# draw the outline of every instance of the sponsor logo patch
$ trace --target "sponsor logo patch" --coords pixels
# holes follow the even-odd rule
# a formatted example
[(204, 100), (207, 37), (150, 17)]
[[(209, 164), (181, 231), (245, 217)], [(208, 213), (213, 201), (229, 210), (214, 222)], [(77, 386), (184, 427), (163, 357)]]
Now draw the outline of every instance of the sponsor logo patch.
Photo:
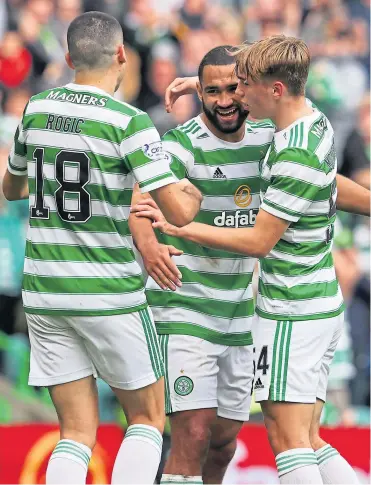
[(169, 155), (165, 152), (163, 150), (162, 142), (160, 141), (158, 142), (151, 142), (153, 143), (143, 145), (142, 150), (145, 155), (149, 158), (153, 160), (156, 160), (162, 158), (169, 158)]
[(249, 206), (251, 204), (252, 200), (251, 190), (249, 186), (245, 185), (240, 185), (237, 189), (234, 195), (234, 200), (236, 205), (241, 208), (245, 208)]
[(213, 175), (213, 178), (216, 179), (226, 179), (226, 175), (224, 174), (220, 168), (219, 166), (215, 171)]
[(249, 209), (251, 210), (243, 211), (238, 210), (236, 211), (224, 211), (214, 218), (214, 225), (218, 227), (235, 227), (233, 228), (253, 226), (255, 223), (258, 209)]
[(254, 387), (255, 391), (257, 389), (264, 389), (264, 386), (262, 382), (261, 381), (260, 376), (255, 383)]

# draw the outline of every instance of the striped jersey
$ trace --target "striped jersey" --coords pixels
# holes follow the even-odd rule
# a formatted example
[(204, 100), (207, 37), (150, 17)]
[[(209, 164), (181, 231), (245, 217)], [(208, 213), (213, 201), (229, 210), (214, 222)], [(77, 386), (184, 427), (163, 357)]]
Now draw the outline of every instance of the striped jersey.
[(9, 157), (8, 170), (15, 175), (28, 175), (30, 217), (27, 235), (23, 285), (23, 301), (26, 312), (39, 314), (84, 315), (109, 315), (136, 311), (147, 306), (141, 270), (132, 251), (128, 222), (133, 184), (136, 178), (142, 190), (146, 192), (176, 181), (169, 167), (169, 156), (163, 152), (160, 137), (147, 114), (117, 100), (98, 88), (72, 84), (46, 91), (31, 98), (26, 108)]
[(303, 320), (327, 318), (340, 314), (343, 310), (343, 300), (336, 276), (331, 251), (333, 243), (334, 225), (336, 214), (336, 176), (337, 164), (333, 130), (327, 118), (319, 111), (315, 111), (310, 115), (299, 119), (282, 131), (276, 132), (271, 146), (262, 164), (261, 175), (261, 208), (275, 216), (290, 221), (290, 225), (268, 256), (261, 260), (257, 312), (262, 317), (279, 320)]
[[(183, 250), (184, 254), (174, 259), (182, 275), (182, 287), (173, 292), (161, 290), (151, 277), (147, 283), (147, 298), (153, 312), (159, 334), (178, 334), (191, 335), (216, 343), (227, 345), (246, 345), (251, 343), (251, 326), (254, 313), (254, 304), (252, 286), (252, 275), (257, 259), (208, 248), (189, 241), (159, 234), (159, 240)], [(186, 177), (201, 191), (204, 197), (199, 214), (195, 217), (195, 221), (219, 227), (253, 227), (259, 207), (260, 193), (259, 161), (264, 157), (272, 139), (274, 127), (268, 122), (255, 123), (247, 121), (243, 140), (236, 143), (227, 142), (214, 136), (199, 116), (163, 135), (163, 147), (172, 157), (171, 169), (178, 178)]]

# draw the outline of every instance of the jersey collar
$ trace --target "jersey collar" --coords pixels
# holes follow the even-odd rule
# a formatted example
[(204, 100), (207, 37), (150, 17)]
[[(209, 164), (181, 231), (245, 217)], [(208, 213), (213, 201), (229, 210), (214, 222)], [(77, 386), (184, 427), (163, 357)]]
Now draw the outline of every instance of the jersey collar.
[(87, 92), (85, 91), (91, 92), (102, 95), (112, 97), (110, 94), (103, 90), (97, 87), (89, 85), (85, 85), (73, 83), (70, 83), (65, 86), (68, 89), (75, 91), (82, 91)]

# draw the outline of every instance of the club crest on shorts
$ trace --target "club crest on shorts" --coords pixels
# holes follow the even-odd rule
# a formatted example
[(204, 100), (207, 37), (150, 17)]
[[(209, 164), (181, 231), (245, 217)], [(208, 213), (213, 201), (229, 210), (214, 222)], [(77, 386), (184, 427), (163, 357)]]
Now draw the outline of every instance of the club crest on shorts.
[(192, 379), (186, 376), (180, 376), (175, 380), (174, 385), (174, 389), (177, 394), (183, 396), (189, 395), (193, 390), (194, 386)]

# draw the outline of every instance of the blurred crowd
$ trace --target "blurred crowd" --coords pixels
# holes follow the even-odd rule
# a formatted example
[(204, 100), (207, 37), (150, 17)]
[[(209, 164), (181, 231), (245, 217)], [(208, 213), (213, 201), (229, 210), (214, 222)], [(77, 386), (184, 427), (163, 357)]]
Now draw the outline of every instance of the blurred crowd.
[[(128, 61), (125, 78), (117, 97), (148, 112), (161, 134), (197, 114), (201, 110), (196, 97), (189, 95), (178, 100), (171, 114), (166, 114), (163, 101), (165, 89), (175, 77), (195, 75), (200, 61), (206, 52), (217, 45), (226, 44), (234, 45), (279, 33), (301, 37), (310, 45), (312, 64), (306, 95), (330, 118), (335, 130), (339, 172), (352, 178), (366, 187), (370, 187), (370, 0), (0, 0), (0, 179), (5, 171), (10, 144), (27, 100), (33, 94), (71, 81), (73, 74), (65, 64), (66, 34), (69, 23), (79, 14), (91, 10), (100, 10), (115, 16), (122, 24)], [(370, 397), (370, 239), (368, 220), (339, 214), (334, 253), (338, 275), (347, 304), (347, 325), (331, 371), (329, 400), (323, 420), (329, 424), (354, 424), (367, 422)], [(28, 217), (27, 201), (8, 203), (0, 196), (0, 386), (11, 384), (16, 391), (48, 403), (45, 392), (27, 389), (28, 344), (26, 326), (20, 298), (26, 222)], [(0, 415), (11, 421), (11, 407), (0, 399)], [(114, 406), (103, 407), (107, 421), (115, 417)], [(102, 398), (112, 403), (111, 395), (102, 390)], [(36, 410), (34, 419), (41, 419)]]

